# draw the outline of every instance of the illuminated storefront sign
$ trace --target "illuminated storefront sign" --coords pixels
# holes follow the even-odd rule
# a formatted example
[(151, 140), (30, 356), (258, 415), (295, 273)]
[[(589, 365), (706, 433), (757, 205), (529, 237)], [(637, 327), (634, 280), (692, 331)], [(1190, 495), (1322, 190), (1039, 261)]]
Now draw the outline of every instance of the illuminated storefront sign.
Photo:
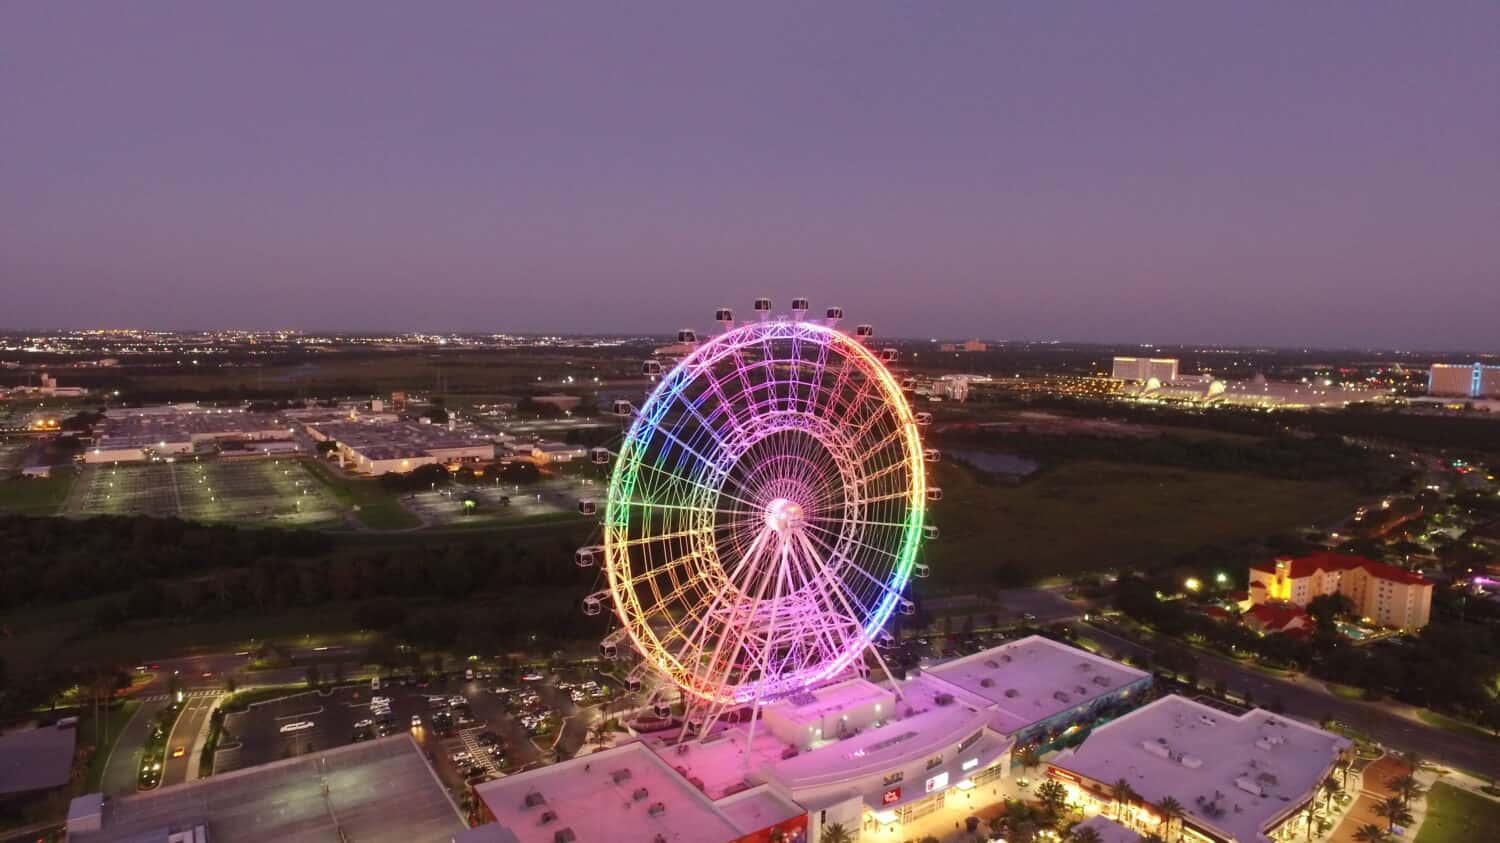
[(965, 760), (962, 764), (962, 771), (966, 772), (973, 769), (978, 766), (979, 762), (978, 758)]
[(881, 799), (882, 805), (891, 805), (900, 801), (902, 793), (902, 788), (898, 786), (889, 789), (884, 792)]
[(947, 787), (949, 780), (949, 775), (946, 771), (926, 780), (925, 787), (925, 791), (929, 794)]

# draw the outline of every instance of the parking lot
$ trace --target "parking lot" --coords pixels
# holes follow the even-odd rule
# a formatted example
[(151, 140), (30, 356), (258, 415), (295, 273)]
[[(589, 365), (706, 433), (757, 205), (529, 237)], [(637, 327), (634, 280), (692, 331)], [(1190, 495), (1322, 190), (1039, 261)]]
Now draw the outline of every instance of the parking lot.
[(365, 684), (321, 692), (306, 692), (251, 706), (226, 718), (227, 739), (215, 757), (215, 774), (257, 765), (409, 730), (427, 754), (447, 786), (460, 793), (464, 783), (549, 761), (554, 743), (565, 756), (575, 753), (585, 742), (590, 717), (578, 715), (622, 691), (589, 668), (575, 668), (561, 674), (476, 670), (473, 680), (459, 674), (443, 680), (385, 679), (378, 691)]
[[(605, 489), (585, 479), (559, 476), (528, 485), (476, 483), (470, 486), (453, 485), (440, 489), (412, 493), (403, 497), (403, 504), (428, 524), (482, 524), (524, 520), (540, 516), (577, 515), (580, 498), (601, 498)], [(474, 500), (474, 507), (465, 506), (465, 498)]]
[(69, 515), (134, 514), (178, 517), (209, 522), (258, 522), (300, 527), (338, 523), (343, 510), (321, 483), (309, 473), (299, 458), (261, 458), (230, 461), (211, 457), (183, 457), (171, 462), (85, 466), (68, 503)]

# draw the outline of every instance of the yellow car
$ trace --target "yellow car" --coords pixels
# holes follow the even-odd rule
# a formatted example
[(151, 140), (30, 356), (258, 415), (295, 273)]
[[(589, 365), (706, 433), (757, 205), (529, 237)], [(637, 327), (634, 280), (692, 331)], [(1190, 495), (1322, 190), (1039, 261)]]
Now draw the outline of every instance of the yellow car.
[(185, 755), (185, 746), (178, 746), (173, 750), (172, 755), (173, 758), (177, 758), (181, 757)]

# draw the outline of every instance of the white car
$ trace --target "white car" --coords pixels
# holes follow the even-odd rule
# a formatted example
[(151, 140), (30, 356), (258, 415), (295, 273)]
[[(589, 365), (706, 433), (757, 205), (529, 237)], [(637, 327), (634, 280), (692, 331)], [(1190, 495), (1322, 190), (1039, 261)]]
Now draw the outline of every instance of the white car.
[(414, 714), (411, 718), (411, 728), (420, 728), (422, 725), (422, 721), (420, 715)]
[(284, 734), (298, 732), (309, 729), (315, 728), (316, 724), (311, 721), (299, 721), (286, 724), (280, 727), (280, 732)]

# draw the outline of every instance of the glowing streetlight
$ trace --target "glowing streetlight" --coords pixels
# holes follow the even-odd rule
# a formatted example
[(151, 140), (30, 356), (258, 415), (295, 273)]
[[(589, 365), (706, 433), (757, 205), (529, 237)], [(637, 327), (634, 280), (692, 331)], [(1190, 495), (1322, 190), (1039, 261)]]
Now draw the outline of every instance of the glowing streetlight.
[(1201, 587), (1201, 581), (1195, 577), (1189, 577), (1184, 582), (1184, 587), (1190, 591), (1197, 592)]

